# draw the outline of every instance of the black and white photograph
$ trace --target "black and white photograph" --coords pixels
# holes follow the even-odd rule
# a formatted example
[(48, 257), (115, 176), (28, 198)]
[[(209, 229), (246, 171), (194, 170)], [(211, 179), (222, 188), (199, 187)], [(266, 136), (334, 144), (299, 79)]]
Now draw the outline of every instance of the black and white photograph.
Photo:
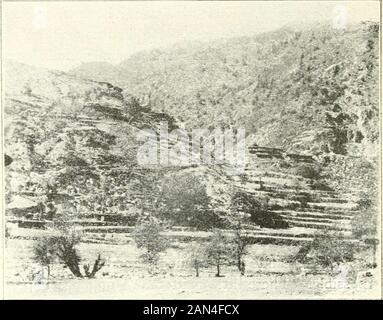
[[(4, 300), (147, 300), (229, 300), (381, 299), (381, 1), (1, 1), (1, 73), (2, 201), (1, 292)], [(192, 311), (236, 314), (235, 304), (213, 310)], [(143, 314), (154, 315), (162, 310), (148, 305)], [(170, 317), (176, 316), (177, 308), (164, 307), (163, 312)]]

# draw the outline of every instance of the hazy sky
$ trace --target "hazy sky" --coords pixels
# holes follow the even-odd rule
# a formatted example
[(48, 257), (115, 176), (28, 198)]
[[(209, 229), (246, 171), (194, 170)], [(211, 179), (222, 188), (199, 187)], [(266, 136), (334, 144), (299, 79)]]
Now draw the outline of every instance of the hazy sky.
[(168, 46), (174, 43), (191, 40), (208, 40), (225, 37), (248, 35), (277, 28), (289, 23), (311, 22), (327, 20), (333, 21), (335, 25), (363, 20), (379, 20), (379, 1), (294, 1), (269, 2), (253, 1), (226, 1), (218, 2), (198, 1), (188, 2), (184, 1), (170, 2), (161, 1), (153, 2), (84, 2), (66, 2), (3, 2), (2, 25), (3, 57), (33, 65), (62, 70), (67, 70), (83, 62), (95, 61), (120, 62), (139, 50)]

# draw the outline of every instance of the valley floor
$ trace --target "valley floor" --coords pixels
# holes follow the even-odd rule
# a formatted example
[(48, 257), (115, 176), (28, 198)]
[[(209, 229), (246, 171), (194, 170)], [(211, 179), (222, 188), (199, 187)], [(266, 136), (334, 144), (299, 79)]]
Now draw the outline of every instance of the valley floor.
[(175, 299), (266, 299), (343, 298), (347, 299), (377, 297), (380, 290), (374, 284), (378, 278), (377, 270), (369, 270), (357, 273), (345, 273), (341, 271), (333, 275), (313, 270), (307, 266), (289, 262), (288, 257), (297, 252), (298, 246), (255, 244), (250, 247), (246, 259), (246, 275), (241, 277), (235, 267), (222, 266), (223, 277), (214, 277), (215, 269), (211, 267), (202, 269), (200, 277), (195, 277), (193, 270), (187, 265), (188, 243), (176, 243), (162, 255), (158, 272), (154, 275), (149, 274), (147, 268), (139, 261), (139, 252), (132, 242), (121, 244), (80, 243), (79, 250), (84, 261), (92, 263), (99, 252), (106, 260), (106, 265), (97, 275), (95, 279), (75, 279), (68, 270), (59, 264), (52, 265), (50, 281), (37, 281), (30, 275), (40, 268), (32, 259), (32, 251), (33, 239), (8, 239), (6, 250), (6, 280), (5, 295), (7, 299)]
[(121, 279), (95, 279), (87, 280), (68, 279), (56, 283), (42, 284), (9, 284), (5, 291), (7, 299), (134, 299), (293, 299), (306, 299), (341, 298), (348, 299), (377, 297), (378, 290), (372, 290), (368, 284), (363, 288), (348, 285), (343, 288), (341, 283), (338, 288), (332, 277), (313, 275), (308, 276), (268, 275), (260, 275), (246, 276), (230, 275), (220, 278), (204, 276), (197, 278), (193, 277), (165, 276), (155, 276), (151, 277), (142, 275), (142, 277), (128, 277)]

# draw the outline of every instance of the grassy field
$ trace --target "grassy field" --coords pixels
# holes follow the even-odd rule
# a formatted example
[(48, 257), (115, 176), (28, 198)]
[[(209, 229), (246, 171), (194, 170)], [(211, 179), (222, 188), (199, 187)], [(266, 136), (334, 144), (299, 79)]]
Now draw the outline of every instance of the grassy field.
[(93, 262), (99, 252), (106, 261), (106, 265), (97, 275), (96, 279), (75, 279), (64, 265), (56, 264), (52, 266), (50, 280), (39, 282), (31, 275), (41, 268), (32, 261), (34, 239), (8, 239), (6, 250), (6, 272), (7, 284), (5, 291), (7, 298), (46, 299), (78, 298), (113, 299), (117, 298), (136, 299), (152, 298), (157, 299), (233, 299), (307, 298), (336, 297), (351, 298), (356, 297), (367, 297), (377, 292), (372, 285), (377, 277), (372, 270), (371, 276), (354, 272), (333, 274), (324, 273), (304, 265), (289, 262), (288, 258), (297, 252), (298, 246), (255, 244), (250, 246), (246, 259), (246, 275), (241, 277), (234, 266), (223, 266), (222, 271), (223, 277), (216, 278), (214, 267), (203, 268), (199, 278), (195, 277), (194, 272), (187, 264), (189, 243), (176, 242), (162, 254), (158, 269), (155, 275), (149, 273), (146, 266), (142, 264), (139, 258), (139, 252), (130, 238), (125, 235), (108, 235), (102, 236), (104, 243), (81, 243), (78, 248), (84, 263)]

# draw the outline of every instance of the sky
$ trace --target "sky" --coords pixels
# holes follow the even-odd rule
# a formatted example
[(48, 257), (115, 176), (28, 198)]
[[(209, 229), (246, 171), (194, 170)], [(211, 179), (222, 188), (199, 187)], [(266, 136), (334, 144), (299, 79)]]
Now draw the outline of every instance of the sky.
[(120, 1), (106, 2), (96, 1), (18, 2), (2, 2), (2, 43), (3, 57), (36, 66), (66, 71), (84, 62), (103, 61), (116, 64), (139, 51), (170, 46), (176, 43), (195, 40), (206, 41), (222, 38), (250, 35), (279, 28), (287, 24), (320, 22), (325, 20), (330, 21), (337, 27), (350, 23), (365, 20), (379, 21), (379, 1), (222, 1)]

